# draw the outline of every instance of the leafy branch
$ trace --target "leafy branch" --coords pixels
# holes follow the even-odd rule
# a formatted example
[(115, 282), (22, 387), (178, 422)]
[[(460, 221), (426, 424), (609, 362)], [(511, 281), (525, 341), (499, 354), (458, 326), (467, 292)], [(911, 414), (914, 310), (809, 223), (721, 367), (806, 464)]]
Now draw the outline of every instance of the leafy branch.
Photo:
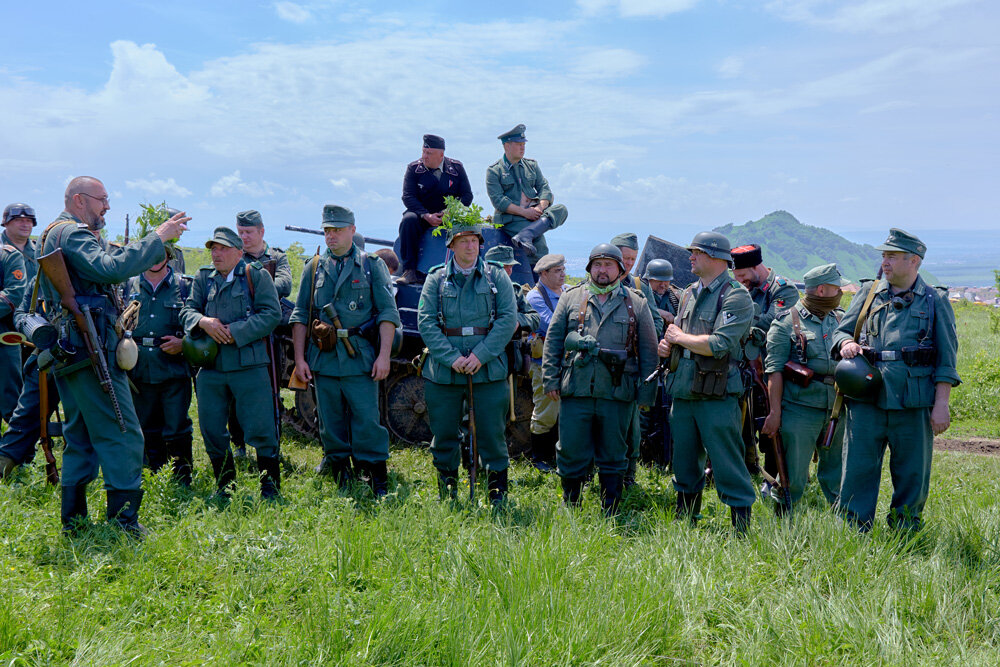
[(442, 223), (432, 231), (432, 235), (437, 236), (444, 234), (453, 227), (487, 225), (497, 229), (503, 225), (492, 223), (492, 216), (483, 216), (483, 208), (475, 203), (465, 206), (458, 198), (451, 196), (445, 196), (445, 203), (446, 207), (442, 219)]

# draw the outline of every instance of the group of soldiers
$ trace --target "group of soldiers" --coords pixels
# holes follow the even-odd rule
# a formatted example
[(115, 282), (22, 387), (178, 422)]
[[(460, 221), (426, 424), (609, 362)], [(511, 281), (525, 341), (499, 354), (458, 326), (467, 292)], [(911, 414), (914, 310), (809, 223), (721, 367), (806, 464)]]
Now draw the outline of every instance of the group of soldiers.
[[(759, 245), (735, 247), (719, 232), (699, 232), (688, 247), (694, 283), (675, 286), (670, 261), (651, 260), (640, 278), (631, 274), (639, 249), (636, 234), (622, 233), (590, 251), (583, 281), (567, 289), (564, 255), (548, 253), (544, 233), (567, 220), (535, 161), (524, 157), (525, 127), (520, 125), (499, 136), (505, 155), (487, 170), (486, 187), (495, 210), (492, 221), (510, 243), (486, 249), (483, 224), (449, 223), (444, 217), (446, 195), (471, 204), (471, 191), (461, 162), (444, 157), (444, 139), (425, 134), (422, 157), (406, 167), (398, 271), (359, 244), (354, 213), (341, 205), (325, 205), (320, 219), (327, 250), (307, 261), (290, 314), (294, 363), (291, 388), (314, 387), (323, 459), (317, 471), (342, 485), (359, 479), (378, 497), (388, 494), (389, 437), (378, 412), (378, 383), (388, 376), (401, 325), (394, 295), (398, 285), (421, 285), (416, 325), (426, 348), (417, 363), (424, 385), (440, 497), (457, 497), (463, 454), (471, 471), (483, 470), (489, 501), (502, 506), (508, 497), (510, 459), (505, 438), (512, 375), (527, 353), (534, 405), (530, 423), (532, 460), (539, 469), (558, 472), (565, 504), (579, 505), (583, 487), (596, 478), (604, 511), (613, 515), (634, 478), (641, 445), (656, 433), (658, 463), (672, 466), (678, 517), (698, 521), (703, 490), (711, 478), (737, 532), (746, 532), (757, 493), (752, 476), (759, 473), (779, 515), (800, 502), (815, 454), (820, 489), (841, 516), (864, 531), (873, 525), (884, 451), (888, 445), (894, 490), (889, 518), (891, 526), (918, 529), (928, 490), (932, 438), (949, 427), (949, 390), (957, 384), (955, 319), (945, 292), (927, 285), (917, 273), (926, 248), (915, 236), (894, 228), (883, 245), (880, 278), (864, 282), (845, 315), (840, 308), (844, 280), (833, 263), (806, 272), (802, 299), (795, 285), (765, 267)], [(9, 424), (0, 446), (0, 477), (33, 459), (40, 436), (47, 460), (47, 412), (61, 400), (63, 407), (62, 525), (67, 533), (87, 524), (86, 485), (103, 472), (108, 519), (139, 537), (142, 468), (170, 465), (177, 484), (191, 486), (193, 469), (191, 404), (193, 376), (200, 427), (221, 502), (232, 493), (241, 446), (254, 448), (263, 500), (280, 496), (280, 400), (272, 333), (282, 320), (281, 298), (291, 295), (292, 279), (287, 256), (263, 242), (264, 224), (257, 210), (237, 214), (236, 229), (218, 227), (206, 243), (213, 263), (186, 277), (176, 242), (191, 218), (178, 210), (148, 235), (122, 246), (107, 243), (100, 232), (110, 206), (105, 185), (95, 178), (77, 177), (66, 187), (64, 212), (32, 242), (35, 213), (22, 203), (4, 210), (0, 315), (17, 345), (4, 345), (3, 419)], [(417, 264), (422, 234), (444, 224), (446, 260), (422, 274)], [(516, 252), (531, 265), (533, 286), (510, 281)]]

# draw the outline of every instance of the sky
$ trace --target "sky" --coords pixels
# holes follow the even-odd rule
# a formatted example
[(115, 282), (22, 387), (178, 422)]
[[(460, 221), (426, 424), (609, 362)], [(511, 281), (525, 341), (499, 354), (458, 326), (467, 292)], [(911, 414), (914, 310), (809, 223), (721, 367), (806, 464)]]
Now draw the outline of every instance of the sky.
[(623, 230), (655, 235), (684, 244), (699, 230), (752, 220), (779, 209), (854, 240), (872, 242), (893, 226), (934, 237), (941, 247), (968, 247), (966, 231), (990, 239), (1000, 267), (996, 157), (1000, 154), (1000, 19), (1000, 4), (986, 0), (591, 0), (536, 2), (357, 2), (346, 0), (173, 2), (5, 3), (0, 13), (6, 29), (0, 55), (0, 201), (27, 201), (47, 223), (62, 210), (62, 190), (73, 175), (102, 178), (110, 192), (109, 233), (121, 233), (126, 212), (135, 218), (142, 203), (163, 201), (194, 216), (182, 245), (200, 244), (216, 225), (233, 225), (238, 210), (261, 210), (269, 241), (283, 246), (297, 239), (309, 248), (316, 240), (284, 231), (284, 224), (318, 227), (324, 203), (339, 203), (354, 210), (360, 232), (394, 239), (403, 208), (400, 198), (404, 166), (419, 156), (424, 132), (444, 136), (448, 155), (465, 163), (477, 202), (490, 212), (484, 170), (503, 154), (497, 135), (522, 122), (527, 126), (527, 156), (536, 159), (570, 219), (548, 236), (551, 249), (573, 256)]

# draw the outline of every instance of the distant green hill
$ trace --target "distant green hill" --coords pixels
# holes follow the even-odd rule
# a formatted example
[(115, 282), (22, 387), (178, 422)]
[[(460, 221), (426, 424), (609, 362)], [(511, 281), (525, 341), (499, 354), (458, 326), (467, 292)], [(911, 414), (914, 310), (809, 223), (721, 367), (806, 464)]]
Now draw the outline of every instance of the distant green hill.
[[(805, 272), (818, 265), (835, 262), (844, 276), (855, 283), (862, 278), (873, 278), (877, 271), (882, 255), (870, 245), (854, 243), (827, 229), (803, 224), (787, 211), (775, 211), (758, 220), (739, 225), (730, 224), (714, 229), (728, 237), (733, 246), (755, 243), (761, 245), (765, 265), (787, 278), (800, 281)], [(933, 275), (922, 270), (923, 277), (933, 285), (937, 282)]]

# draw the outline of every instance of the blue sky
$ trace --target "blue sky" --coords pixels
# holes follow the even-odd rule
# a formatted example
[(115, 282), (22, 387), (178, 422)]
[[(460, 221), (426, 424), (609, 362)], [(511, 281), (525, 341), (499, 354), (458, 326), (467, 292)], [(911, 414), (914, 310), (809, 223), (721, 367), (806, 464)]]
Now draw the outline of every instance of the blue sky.
[(478, 203), (490, 208), (484, 185), (485, 168), (502, 154), (496, 135), (520, 122), (527, 124), (527, 156), (536, 158), (571, 217), (550, 239), (550, 247), (575, 255), (625, 228), (685, 243), (697, 230), (755, 219), (777, 208), (860, 241), (891, 226), (940, 235), (943, 229), (996, 229), (998, 130), (998, 4), (981, 0), (771, 0), (579, 0), (575, 2), (411, 3), (314, 0), (299, 2), (184, 2), (4, 3), (0, 67), (0, 199), (28, 201), (49, 221), (61, 211), (61, 193), (69, 177), (88, 173), (104, 180), (113, 198), (108, 227), (113, 234), (142, 203), (165, 201), (195, 216), (185, 244), (201, 242), (217, 224), (233, 224), (237, 210), (259, 208), (272, 240), (285, 245), (296, 237), (280, 229), (286, 224), (317, 226), (324, 202), (351, 206), (365, 234), (393, 237), (401, 213), (400, 188), (405, 164), (418, 156), (423, 132), (443, 135), (450, 155), (465, 162)]

